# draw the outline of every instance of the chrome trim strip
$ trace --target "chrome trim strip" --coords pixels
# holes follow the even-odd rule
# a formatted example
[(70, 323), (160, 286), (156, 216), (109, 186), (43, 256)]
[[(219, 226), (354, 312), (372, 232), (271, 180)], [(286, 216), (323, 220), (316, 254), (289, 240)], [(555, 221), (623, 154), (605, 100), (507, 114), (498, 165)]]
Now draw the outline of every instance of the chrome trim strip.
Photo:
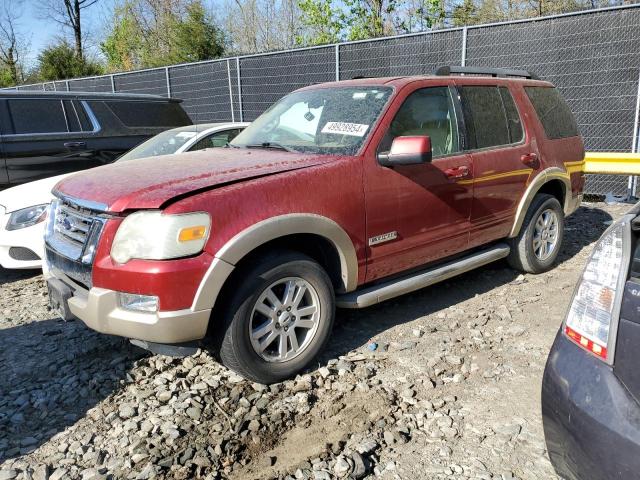
[(108, 205), (98, 202), (93, 202), (95, 201), (81, 199), (64, 194), (57, 190), (53, 190), (52, 193), (53, 195), (63, 201), (79, 207), (100, 212), (108, 212)]
[(499, 244), (490, 248), (460, 259), (454, 260), (439, 266), (404, 277), (392, 280), (353, 292), (337, 296), (336, 303), (337, 307), (354, 309), (367, 307), (398, 296), (415, 291), (466, 272), (481, 266), (506, 257), (510, 251), (510, 247), (505, 244)]
[(101, 127), (96, 116), (88, 104), (86, 100), (81, 100), (80, 102), (84, 109), (93, 127), (92, 131), (85, 133), (96, 133), (100, 131)]

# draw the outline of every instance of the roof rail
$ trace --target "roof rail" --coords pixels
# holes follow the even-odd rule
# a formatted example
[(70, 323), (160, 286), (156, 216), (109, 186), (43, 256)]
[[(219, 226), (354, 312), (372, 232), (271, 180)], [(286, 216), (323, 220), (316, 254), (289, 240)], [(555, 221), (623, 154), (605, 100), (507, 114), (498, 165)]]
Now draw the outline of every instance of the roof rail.
[(533, 73), (523, 70), (479, 67), (443, 66), (437, 69), (436, 74), (438, 76), (448, 76), (454, 74), (466, 74), (487, 75), (495, 77), (522, 77), (524, 78), (537, 80), (540, 78)]

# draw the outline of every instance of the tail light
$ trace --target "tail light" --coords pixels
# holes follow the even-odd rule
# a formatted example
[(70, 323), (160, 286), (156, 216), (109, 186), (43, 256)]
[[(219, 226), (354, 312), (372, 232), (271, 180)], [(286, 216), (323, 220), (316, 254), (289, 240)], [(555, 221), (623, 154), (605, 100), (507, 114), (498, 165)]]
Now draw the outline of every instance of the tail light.
[(620, 307), (620, 301), (629, 264), (630, 246), (630, 220), (628, 216), (612, 225), (598, 241), (586, 265), (573, 297), (563, 329), (566, 336), (580, 346), (608, 363), (612, 363), (617, 323)]

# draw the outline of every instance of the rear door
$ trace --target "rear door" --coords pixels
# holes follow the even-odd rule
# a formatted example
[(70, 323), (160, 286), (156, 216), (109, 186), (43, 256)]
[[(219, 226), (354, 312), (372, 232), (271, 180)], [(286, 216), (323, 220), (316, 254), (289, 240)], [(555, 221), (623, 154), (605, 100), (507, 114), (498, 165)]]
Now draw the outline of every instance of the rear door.
[(3, 145), (9, 182), (14, 185), (52, 176), (88, 168), (102, 164), (101, 160), (94, 157), (87, 139), (94, 127), (81, 103), (71, 99), (41, 98), (10, 98), (4, 101), (10, 125), (7, 134), (3, 134)]
[(465, 123), (474, 170), (473, 204), (471, 210), (471, 223), (470, 248), (484, 244), (508, 236), (518, 204), (526, 188), (530, 177), (539, 167), (537, 147), (526, 134), (521, 114), (516, 106), (512, 93), (507, 86), (489, 85), (464, 85), (459, 88), (464, 114)]

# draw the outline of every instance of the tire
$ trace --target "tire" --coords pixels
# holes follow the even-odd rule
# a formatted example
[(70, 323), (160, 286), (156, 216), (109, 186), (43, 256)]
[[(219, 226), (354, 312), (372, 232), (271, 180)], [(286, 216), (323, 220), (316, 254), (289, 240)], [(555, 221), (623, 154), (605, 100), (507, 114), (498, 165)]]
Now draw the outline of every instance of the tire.
[[(250, 268), (240, 272), (235, 279), (235, 292), (225, 309), (224, 320), (225, 329), (219, 347), (219, 358), (225, 366), (252, 381), (264, 384), (276, 383), (291, 377), (306, 367), (326, 345), (332, 329), (335, 313), (335, 297), (331, 281), (324, 269), (310, 257), (292, 251), (277, 251), (261, 259)], [(281, 303), (279, 308), (272, 300), (273, 296), (267, 295), (270, 290)], [(286, 287), (293, 286), (291, 298), (287, 301)], [(261, 341), (265, 343), (271, 340), (263, 351), (259, 353)], [(281, 346), (284, 338), (286, 353), (283, 358)], [(313, 310), (312, 305), (318, 305), (314, 314), (302, 314)], [(294, 351), (294, 336), (299, 350)]]
[[(519, 235), (510, 241), (511, 251), (507, 259), (508, 263), (515, 269), (528, 273), (542, 273), (552, 268), (562, 247), (564, 232), (564, 212), (558, 200), (550, 194), (538, 194), (534, 198), (525, 216)], [(539, 234), (541, 225), (540, 220), (544, 226), (546, 218), (553, 218), (555, 215), (556, 229), (555, 243), (550, 248), (548, 239), (552, 236), (552, 228), (547, 229), (547, 237)], [(534, 240), (541, 238), (548, 250), (543, 251), (539, 248), (540, 243), (536, 243), (537, 248), (534, 247)], [(550, 219), (549, 223), (554, 222)]]

